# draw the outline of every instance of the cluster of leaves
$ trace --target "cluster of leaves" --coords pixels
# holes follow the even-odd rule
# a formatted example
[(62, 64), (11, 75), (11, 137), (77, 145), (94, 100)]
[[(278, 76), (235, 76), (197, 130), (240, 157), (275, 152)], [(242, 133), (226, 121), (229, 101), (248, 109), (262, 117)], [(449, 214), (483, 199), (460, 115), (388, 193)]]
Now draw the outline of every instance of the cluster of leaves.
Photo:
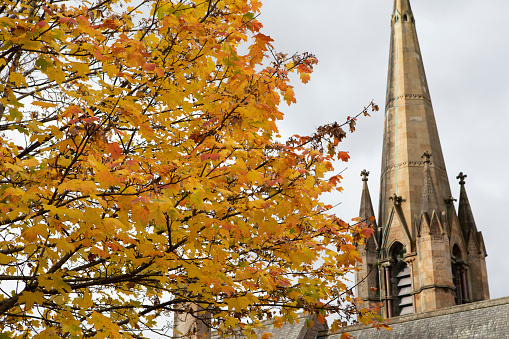
[(296, 137), (289, 143), (279, 143), (276, 121), (283, 117), (278, 107), (281, 101), (296, 102), (288, 74), (296, 71), (306, 83), (317, 59), (311, 54), (289, 56), (274, 53), (270, 37), (260, 33), (261, 23), (255, 18), (261, 7), (259, 0), (139, 0), (131, 5), (125, 0), (102, 0), (96, 3), (55, 0), (3, 0), (0, 9), (0, 328), (5, 338), (142, 338), (148, 330), (165, 336), (165, 325), (158, 322), (188, 303), (198, 304), (211, 315), (210, 325), (226, 333), (240, 326), (247, 336), (261, 319), (276, 317), (276, 321), (291, 321), (300, 309), (317, 315), (321, 322), (327, 314), (351, 312), (346, 308), (351, 297), (341, 277), (359, 260), (353, 241), (359, 230), (326, 213), (329, 208), (318, 201), (319, 195), (338, 188), (339, 176), (326, 177), (336, 157), (347, 161), (348, 155), (336, 149), (344, 134), (338, 124), (320, 130), (314, 137)]

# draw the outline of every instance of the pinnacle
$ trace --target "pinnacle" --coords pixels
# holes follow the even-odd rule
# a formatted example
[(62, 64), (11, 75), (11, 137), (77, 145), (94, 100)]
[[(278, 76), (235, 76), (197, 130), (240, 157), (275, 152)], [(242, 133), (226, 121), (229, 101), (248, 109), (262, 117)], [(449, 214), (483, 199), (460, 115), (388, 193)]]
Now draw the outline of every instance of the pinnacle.
[(368, 181), (367, 177), (370, 173), (364, 169), (361, 173), (363, 184), (360, 209), (359, 213), (359, 217), (365, 220), (368, 225), (373, 229), (374, 233), (372, 237), (368, 241), (374, 241), (376, 246), (378, 247), (378, 242), (377, 229), (376, 220), (372, 219), (375, 215), (369, 191), (368, 185)]
[(401, 15), (405, 13), (412, 13), (410, 2), (409, 0), (395, 0), (394, 3), (394, 12), (395, 14), (398, 13)]
[(361, 204), (360, 208), (359, 217), (364, 218), (369, 218), (375, 216), (374, 212), (367, 182), (367, 177), (370, 173), (365, 170), (361, 173), (361, 176), (363, 176), (363, 186), (361, 200)]
[(424, 176), (422, 184), (421, 202), (420, 207), (421, 212), (427, 212), (430, 216), (434, 210), (437, 213), (440, 209), (437, 196), (433, 182), (430, 169), (430, 162), (431, 154), (427, 152), (425, 154), (426, 160), (424, 164)]
[(477, 233), (477, 229), (471, 208), (465, 187), (465, 183), (464, 179), (467, 177), (462, 173), (456, 178), (460, 179), (460, 196), (458, 210), (458, 215), (460, 226), (463, 231), (466, 238), (468, 239), (471, 232)]

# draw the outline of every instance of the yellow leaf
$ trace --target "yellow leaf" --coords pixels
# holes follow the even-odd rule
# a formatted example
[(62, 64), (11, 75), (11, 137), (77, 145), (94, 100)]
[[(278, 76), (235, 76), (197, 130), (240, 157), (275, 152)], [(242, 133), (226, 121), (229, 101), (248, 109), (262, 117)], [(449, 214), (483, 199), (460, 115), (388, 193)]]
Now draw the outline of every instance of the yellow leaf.
[(38, 101), (33, 101), (32, 104), (35, 105), (45, 108), (52, 108), (57, 106), (56, 104), (48, 102)]
[(30, 158), (32, 159), (27, 159), (23, 161), (22, 162), (21, 164), (22, 166), (31, 167), (37, 166), (40, 162), (35, 158)]
[(26, 87), (28, 86), (26, 82), (25, 78), (22, 74), (13, 72), (13, 73), (10, 74), (9, 80), (12, 82), (17, 86), (19, 86), (23, 85)]
[(66, 78), (66, 74), (58, 67), (54, 67), (52, 68), (48, 68), (47, 72), (46, 72), (50, 80), (50, 81), (54, 81), (58, 83), (58, 84), (62, 84), (65, 80)]
[(89, 65), (87, 63), (79, 62), (75, 62), (77, 63), (73, 63), (72, 68), (75, 72), (77, 72), (79, 76), (85, 77), (90, 71)]
[(305, 84), (309, 82), (310, 80), (310, 75), (307, 73), (300, 73), (300, 77), (301, 81)]
[(76, 179), (72, 179), (72, 180), (67, 181), (58, 186), (58, 190), (63, 193), (65, 190), (72, 191), (78, 191), (85, 195), (88, 195), (92, 193), (90, 192), (95, 192), (97, 188), (95, 183), (91, 181), (85, 181)]
[(10, 263), (12, 262), (16, 262), (16, 259), (13, 257), (6, 255), (2, 253), (0, 253), (0, 263), (1, 265), (5, 265)]
[(31, 309), (32, 309), (34, 304), (41, 305), (44, 301), (44, 295), (42, 291), (28, 292), (26, 291), (21, 294), (19, 298), (19, 302), (20, 304), (25, 303), (25, 310), (27, 311)]
[(126, 230), (127, 228), (120, 220), (112, 218), (105, 218), (103, 222), (106, 229), (111, 230), (113, 234), (114, 233), (118, 232), (118, 230)]

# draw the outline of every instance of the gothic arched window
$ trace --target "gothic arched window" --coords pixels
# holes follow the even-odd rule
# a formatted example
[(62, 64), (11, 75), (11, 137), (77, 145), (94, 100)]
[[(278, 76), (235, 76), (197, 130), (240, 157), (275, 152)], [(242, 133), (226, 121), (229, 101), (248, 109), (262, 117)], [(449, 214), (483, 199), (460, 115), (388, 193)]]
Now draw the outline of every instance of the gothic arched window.
[(462, 254), (457, 244), (453, 246), (451, 265), (452, 274), (454, 287), (455, 287), (455, 300), (456, 306), (467, 302), (468, 298), (467, 281), (466, 268), (464, 263), (462, 260)]

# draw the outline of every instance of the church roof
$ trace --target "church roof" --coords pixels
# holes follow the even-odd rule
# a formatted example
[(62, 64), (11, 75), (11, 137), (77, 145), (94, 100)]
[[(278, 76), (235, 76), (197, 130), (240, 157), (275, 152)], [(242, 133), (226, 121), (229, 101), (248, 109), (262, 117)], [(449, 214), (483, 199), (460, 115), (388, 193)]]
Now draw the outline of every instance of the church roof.
[(320, 333), (318, 337), (325, 336), (329, 339), (340, 339), (343, 332), (347, 332), (357, 339), (396, 339), (401, 338), (436, 339), (448, 339), (452, 338), (463, 339), (493, 339), (506, 338), (509, 331), (509, 297), (483, 301), (456, 306), (415, 314), (392, 318), (389, 324), (393, 330), (379, 330), (362, 325), (353, 326), (341, 328), (338, 332), (330, 334)]
[[(277, 329), (274, 325), (273, 320), (267, 320), (262, 323), (263, 326), (256, 330), (257, 337), (260, 339), (263, 333), (268, 333), (272, 334), (271, 339), (316, 339), (317, 334), (321, 331), (326, 331), (328, 328), (326, 324), (322, 324), (315, 320), (313, 316), (309, 314), (301, 313), (298, 316), (296, 321), (292, 323), (286, 323), (281, 327)], [(215, 330), (211, 335), (211, 339), (217, 339), (221, 338)], [(240, 335), (238, 336), (231, 336), (225, 338), (244, 339), (244, 336)], [(311, 327), (307, 326), (312, 323)]]

